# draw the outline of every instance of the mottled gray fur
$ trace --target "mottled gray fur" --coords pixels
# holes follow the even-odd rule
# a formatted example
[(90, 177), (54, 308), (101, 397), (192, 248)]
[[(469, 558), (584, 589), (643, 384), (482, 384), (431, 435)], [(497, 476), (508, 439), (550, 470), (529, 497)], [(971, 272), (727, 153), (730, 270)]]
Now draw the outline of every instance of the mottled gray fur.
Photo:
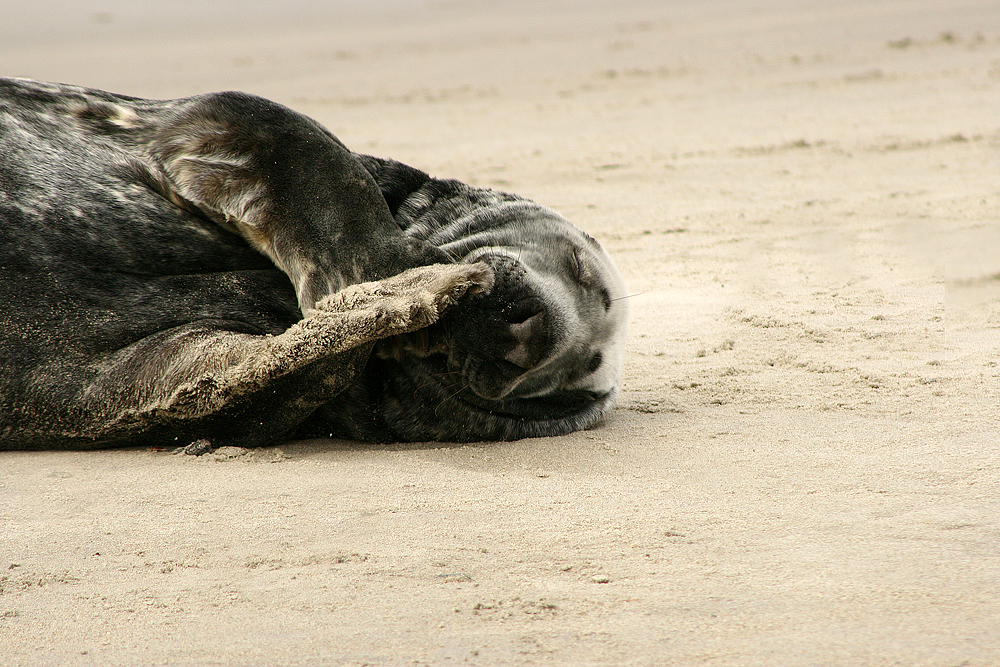
[(172, 445), (207, 437), (217, 444), (261, 445), (291, 435), (332, 435), (378, 441), (439, 439), (472, 440), (558, 434), (590, 426), (610, 409), (617, 391), (625, 323), (622, 283), (609, 259), (594, 241), (548, 209), (518, 197), (434, 179), (406, 165), (352, 153), (316, 122), (272, 102), (238, 92), (167, 101), (145, 100), (59, 84), (0, 79), (0, 449)]

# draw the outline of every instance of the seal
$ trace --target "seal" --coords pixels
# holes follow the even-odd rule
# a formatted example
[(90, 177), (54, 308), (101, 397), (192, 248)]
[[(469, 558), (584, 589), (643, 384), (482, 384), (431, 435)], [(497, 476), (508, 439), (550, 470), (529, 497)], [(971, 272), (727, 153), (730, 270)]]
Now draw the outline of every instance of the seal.
[(147, 100), (73, 86), (0, 79), (0, 443), (2, 449), (83, 448), (138, 445), (169, 446), (207, 439), (214, 444), (258, 446), (291, 436), (329, 435), (374, 441), (507, 439), (564, 433), (593, 425), (611, 408), (617, 391), (626, 318), (620, 275), (598, 244), (555, 213), (526, 199), (435, 178), (399, 163), (353, 153), (317, 122), (268, 100), (241, 93), (215, 93), (177, 100)]

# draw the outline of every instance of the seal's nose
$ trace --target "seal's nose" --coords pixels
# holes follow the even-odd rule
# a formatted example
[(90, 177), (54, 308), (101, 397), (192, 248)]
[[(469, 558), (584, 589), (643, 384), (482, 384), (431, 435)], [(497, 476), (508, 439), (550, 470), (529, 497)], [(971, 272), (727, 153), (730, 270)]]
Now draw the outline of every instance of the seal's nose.
[(540, 310), (518, 322), (509, 323), (509, 330), (515, 340), (515, 345), (503, 358), (507, 361), (526, 370), (531, 368), (538, 364), (542, 357), (546, 323), (544, 310)]

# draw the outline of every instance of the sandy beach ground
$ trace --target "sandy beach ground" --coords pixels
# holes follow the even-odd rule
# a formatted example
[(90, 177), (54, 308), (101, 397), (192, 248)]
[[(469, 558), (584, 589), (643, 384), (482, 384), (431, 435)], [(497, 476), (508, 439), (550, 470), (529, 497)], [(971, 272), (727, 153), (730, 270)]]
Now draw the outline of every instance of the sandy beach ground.
[(1, 73), (94, 86), (139, 96), (174, 97), (227, 88), (257, 92), (319, 119), (352, 148), (402, 160), (435, 174), (525, 194), (557, 209), (601, 241), (615, 257), (631, 289), (631, 328), (620, 405), (605, 424), (586, 433), (509, 443), (375, 447), (339, 441), (290, 442), (259, 451), (194, 457), (142, 450), (0, 454), (0, 665), (913, 665), (1000, 666), (1000, 4), (975, 0), (619, 2), (412, 2), (375, 7), (220, 3), (211, 10), (190, 3), (14, 4), (0, 38)]

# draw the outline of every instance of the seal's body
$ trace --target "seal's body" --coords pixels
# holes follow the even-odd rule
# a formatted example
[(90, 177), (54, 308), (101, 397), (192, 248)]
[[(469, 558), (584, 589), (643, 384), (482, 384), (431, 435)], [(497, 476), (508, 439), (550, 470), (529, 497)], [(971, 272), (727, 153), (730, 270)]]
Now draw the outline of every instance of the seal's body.
[(259, 445), (297, 433), (345, 436), (370, 440), (511, 438), (561, 433), (590, 425), (609, 409), (616, 393), (624, 324), (620, 278), (597, 244), (547, 209), (528, 201), (433, 178), (398, 163), (354, 154), (314, 121), (267, 100), (234, 92), (167, 101), (144, 100), (64, 85), (0, 79), (0, 449), (182, 444), (204, 437), (218, 444)]

